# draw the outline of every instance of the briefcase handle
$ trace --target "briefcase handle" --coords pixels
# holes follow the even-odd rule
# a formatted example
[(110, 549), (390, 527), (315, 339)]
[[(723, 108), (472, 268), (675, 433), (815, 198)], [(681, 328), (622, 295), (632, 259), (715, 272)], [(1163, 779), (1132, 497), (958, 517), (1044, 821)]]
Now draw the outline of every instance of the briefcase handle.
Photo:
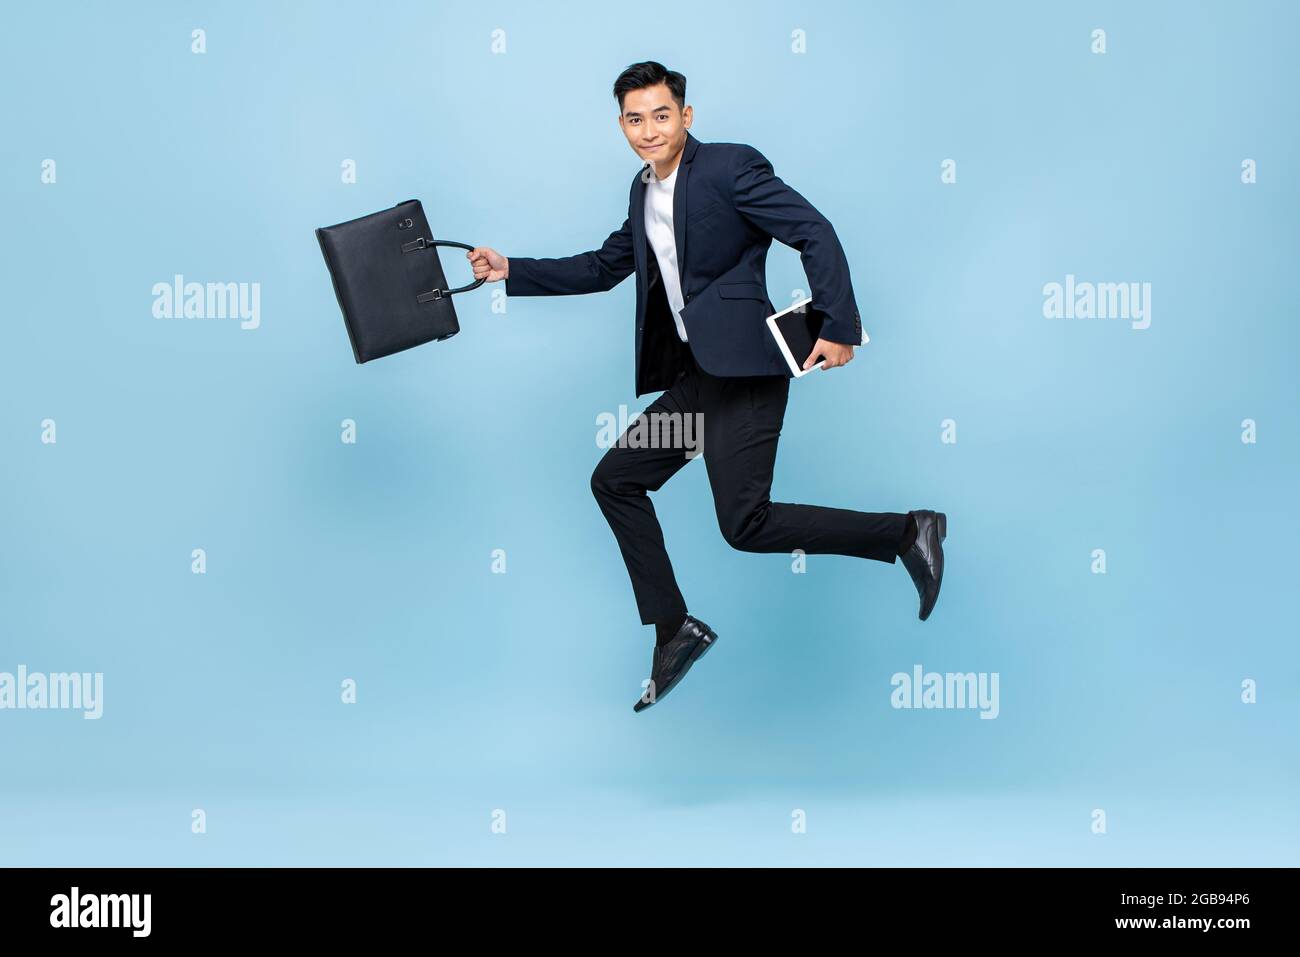
[[(401, 249), (402, 253), (440, 246), (450, 246), (471, 250), (476, 247), (463, 243), (454, 241), (427, 239), (420, 237), (409, 242), (402, 244)], [(422, 304), (476, 288), (486, 282), (483, 277), (471, 283), (457, 288), (441, 289), (437, 288), (417, 296), (417, 302)]]

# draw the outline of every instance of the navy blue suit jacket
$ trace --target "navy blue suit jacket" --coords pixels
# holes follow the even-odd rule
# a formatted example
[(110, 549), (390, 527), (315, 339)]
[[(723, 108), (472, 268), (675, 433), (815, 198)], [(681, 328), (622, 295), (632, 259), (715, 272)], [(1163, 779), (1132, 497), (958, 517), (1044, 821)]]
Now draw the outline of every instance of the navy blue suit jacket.
[[(673, 220), (684, 305), (681, 315), (692, 353), (703, 370), (716, 376), (791, 375), (764, 320), (775, 311), (767, 295), (765, 277), (766, 255), (773, 238), (799, 251), (815, 306), (825, 315), (821, 338), (856, 345), (861, 342), (861, 325), (845, 254), (830, 222), (803, 197), (774, 174), (772, 166), (759, 151), (745, 144), (699, 142), (688, 130), (674, 188)], [(510, 257), (506, 293), (511, 296), (586, 294), (610, 289), (636, 272), (636, 336), (635, 395), (671, 387), (681, 366), (682, 349), (644, 223), (645, 183), (640, 172), (632, 182), (627, 220), (598, 249), (563, 258)]]

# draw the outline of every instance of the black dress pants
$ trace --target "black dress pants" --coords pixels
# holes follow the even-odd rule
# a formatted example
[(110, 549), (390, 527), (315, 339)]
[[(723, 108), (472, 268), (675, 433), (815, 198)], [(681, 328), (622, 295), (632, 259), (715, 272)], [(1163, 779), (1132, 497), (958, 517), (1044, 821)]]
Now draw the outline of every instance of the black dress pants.
[[(906, 513), (874, 513), (769, 500), (776, 453), (791, 381), (785, 376), (715, 377), (700, 369), (687, 345), (683, 345), (683, 370), (674, 384), (641, 413), (649, 422), (671, 423), (673, 418), (652, 413), (678, 413), (680, 442), (637, 442), (632, 434), (639, 420), (632, 421), (618, 442), (608, 448), (591, 475), (591, 488), (615, 536), (630, 577), (642, 624), (679, 622), (688, 609), (677, 584), (648, 491), (656, 491), (690, 460), (687, 440), (693, 440), (704, 458), (721, 533), (728, 544), (741, 551), (767, 553), (802, 551), (807, 554), (837, 554), (894, 563), (908, 522)], [(694, 435), (686, 429), (685, 415), (703, 427)], [(669, 426), (642, 430), (642, 434), (669, 435)]]

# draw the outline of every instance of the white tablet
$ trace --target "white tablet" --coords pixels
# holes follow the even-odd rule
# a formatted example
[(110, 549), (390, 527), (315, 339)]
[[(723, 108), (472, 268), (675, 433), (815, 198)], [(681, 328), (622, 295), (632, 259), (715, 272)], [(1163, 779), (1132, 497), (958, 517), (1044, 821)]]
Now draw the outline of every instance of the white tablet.
[[(806, 370), (802, 368), (802, 364), (811, 352), (818, 338), (825, 315), (812, 306), (813, 299), (809, 297), (795, 303), (786, 309), (771, 316), (765, 321), (793, 375), (799, 377), (824, 366), (824, 359)], [(860, 344), (866, 345), (869, 337), (864, 333)]]

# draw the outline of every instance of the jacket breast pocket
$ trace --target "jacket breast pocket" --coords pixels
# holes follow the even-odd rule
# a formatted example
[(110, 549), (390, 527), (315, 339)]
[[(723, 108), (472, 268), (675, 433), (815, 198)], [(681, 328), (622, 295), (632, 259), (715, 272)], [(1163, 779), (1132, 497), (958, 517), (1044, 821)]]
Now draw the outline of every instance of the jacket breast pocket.
[(694, 226), (707, 220), (713, 217), (722, 207), (721, 201), (716, 200), (689, 214), (687, 221), (688, 226)]

